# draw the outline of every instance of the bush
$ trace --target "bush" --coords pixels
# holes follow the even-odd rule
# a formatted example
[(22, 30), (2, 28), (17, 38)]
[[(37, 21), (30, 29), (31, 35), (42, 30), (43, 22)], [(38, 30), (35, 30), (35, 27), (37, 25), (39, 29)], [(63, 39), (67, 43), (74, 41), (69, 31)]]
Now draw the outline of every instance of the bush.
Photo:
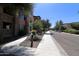
[(33, 38), (30, 37), (32, 36), (29, 36), (28, 40), (29, 38), (30, 42), (32, 38), (34, 42), (35, 41), (38, 41), (42, 39), (40, 38), (36, 35), (34, 35)]
[(79, 34), (79, 30), (71, 29), (68, 29), (64, 30), (64, 32), (69, 33), (75, 34)]
[(36, 35), (33, 37), (33, 41), (37, 41), (42, 40), (37, 36)]

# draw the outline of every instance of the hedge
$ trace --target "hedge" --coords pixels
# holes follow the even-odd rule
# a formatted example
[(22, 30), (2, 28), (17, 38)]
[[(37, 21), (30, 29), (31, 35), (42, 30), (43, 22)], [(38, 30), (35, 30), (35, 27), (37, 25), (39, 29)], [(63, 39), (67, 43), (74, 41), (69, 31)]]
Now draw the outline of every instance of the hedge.
[(74, 34), (79, 34), (79, 30), (71, 29), (67, 29), (62, 32), (64, 32)]

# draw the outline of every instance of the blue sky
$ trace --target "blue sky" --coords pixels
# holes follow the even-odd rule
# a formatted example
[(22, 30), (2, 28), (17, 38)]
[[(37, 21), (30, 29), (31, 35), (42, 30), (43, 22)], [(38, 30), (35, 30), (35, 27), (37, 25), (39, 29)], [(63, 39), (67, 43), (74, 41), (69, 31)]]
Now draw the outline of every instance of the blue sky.
[(75, 3), (61, 3), (63, 4), (59, 3), (61, 4), (57, 3), (38, 3), (34, 5), (34, 15), (37, 16), (41, 16), (42, 19), (49, 19), (51, 24), (52, 24), (52, 27), (56, 25), (55, 24), (57, 20), (61, 20), (65, 23), (75, 22), (79, 21), (79, 4)]

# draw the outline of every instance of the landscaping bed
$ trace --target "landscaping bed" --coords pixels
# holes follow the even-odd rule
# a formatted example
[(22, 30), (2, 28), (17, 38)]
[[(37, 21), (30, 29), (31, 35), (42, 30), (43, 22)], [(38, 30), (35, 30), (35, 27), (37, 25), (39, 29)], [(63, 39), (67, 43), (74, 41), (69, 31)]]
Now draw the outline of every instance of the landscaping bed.
[[(33, 48), (37, 48), (37, 47), (39, 44), (43, 36), (44, 35), (37, 35), (37, 37), (34, 41), (33, 39)], [(31, 42), (30, 37), (29, 35), (28, 37), (25, 41), (20, 44), (20, 46), (29, 47), (31, 46)], [(36, 39), (37, 39), (37, 40), (36, 41)]]

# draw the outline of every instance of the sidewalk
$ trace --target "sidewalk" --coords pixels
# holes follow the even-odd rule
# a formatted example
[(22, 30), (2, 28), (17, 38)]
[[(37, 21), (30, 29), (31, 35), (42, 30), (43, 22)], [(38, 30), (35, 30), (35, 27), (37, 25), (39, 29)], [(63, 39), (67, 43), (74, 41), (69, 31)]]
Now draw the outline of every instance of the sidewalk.
[(2, 47), (2, 49), (8, 47), (15, 46), (19, 46), (23, 41), (27, 39), (27, 35), (26, 37), (23, 37), (16, 40), (9, 43), (4, 44)]
[[(37, 56), (61, 56), (66, 55), (61, 53), (59, 48), (58, 47), (56, 43), (58, 43), (54, 41), (55, 39), (51, 37), (53, 36), (46, 34), (45, 34), (42, 39), (42, 40), (38, 46), (36, 51), (35, 54)], [(50, 33), (50, 31), (49, 31), (45, 33)]]
[(1, 50), (4, 52), (0, 52), (0, 56), (33, 56), (35, 51), (36, 51), (36, 48), (24, 47), (19, 45), (24, 41), (27, 40), (27, 36), (25, 37), (23, 37), (12, 42), (6, 44), (2, 46)]
[(66, 55), (66, 53), (62, 53), (63, 51), (63, 50), (55, 40), (50, 34), (50, 31), (46, 32), (46, 33), (43, 37), (37, 48), (33, 48), (20, 46), (18, 45), (21, 44), (25, 39), (26, 41), (27, 36), (19, 39), (17, 40), (4, 45), (2, 48), (6, 54), (7, 53), (12, 54), (18, 56), (62, 56)]

